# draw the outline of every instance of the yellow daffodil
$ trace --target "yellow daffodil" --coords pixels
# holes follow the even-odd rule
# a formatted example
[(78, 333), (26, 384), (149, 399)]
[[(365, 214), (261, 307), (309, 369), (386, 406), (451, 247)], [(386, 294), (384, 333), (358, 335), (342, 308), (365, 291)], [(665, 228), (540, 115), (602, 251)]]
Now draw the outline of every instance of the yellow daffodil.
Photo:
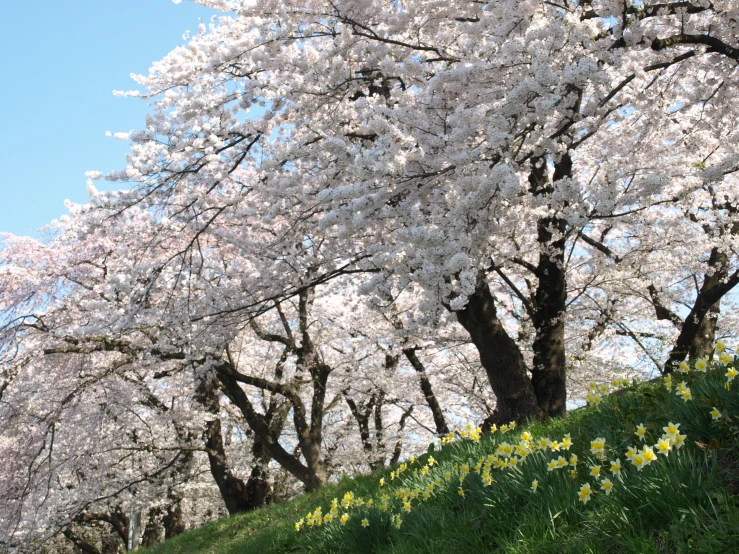
[(644, 459), (644, 461), (648, 463), (656, 460), (657, 456), (656, 455), (651, 447), (644, 447), (642, 450), (642, 455)]
[(633, 446), (629, 446), (625, 454), (628, 459), (633, 461), (633, 459), (637, 454), (638, 453), (638, 449), (637, 448)]
[(711, 416), (714, 421), (719, 420), (721, 417), (721, 412), (715, 407), (714, 406), (712, 410), (710, 413)]
[(350, 516), (346, 513), (345, 513), (341, 516), (340, 521), (340, 522), (343, 526), (344, 525), (348, 522)]
[(680, 424), (679, 423), (675, 424), (671, 422), (669, 422), (667, 426), (663, 428), (664, 433), (671, 438), (675, 437), (679, 432), (679, 428)]
[(585, 504), (589, 501), (592, 493), (592, 489), (588, 483), (583, 484), (578, 493), (579, 500)]
[(611, 492), (613, 487), (613, 483), (609, 480), (611, 479), (606, 478), (601, 481), (601, 488), (606, 495), (609, 495)]
[(532, 491), (536, 491), (538, 489), (539, 485), (538, 480), (533, 480), (531, 484), (531, 489)]
[(670, 437), (666, 436), (665, 435), (656, 445), (657, 448), (659, 453), (667, 456), (672, 447), (672, 443)]
[(643, 441), (645, 440), (646, 428), (643, 424), (639, 424), (636, 429), (635, 433), (639, 439)]
[(603, 456), (606, 440), (603, 438), (597, 438), (591, 442), (591, 452), (595, 455), (599, 457)]
[(632, 459), (631, 457), (631, 461), (636, 468), (640, 471), (644, 467), (645, 463), (645, 461), (644, 457), (640, 454), (636, 454)]
[(362, 520), (361, 524), (363, 528), (369, 527), (369, 522), (366, 518)]

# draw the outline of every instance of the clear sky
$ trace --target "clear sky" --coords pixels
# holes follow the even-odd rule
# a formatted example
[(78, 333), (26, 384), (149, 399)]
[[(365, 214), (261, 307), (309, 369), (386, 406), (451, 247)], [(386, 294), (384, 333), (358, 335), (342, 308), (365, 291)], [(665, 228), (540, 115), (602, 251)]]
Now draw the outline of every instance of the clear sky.
[(184, 41), (182, 36), (187, 29), (196, 32), (200, 21), (207, 23), (214, 12), (185, 0), (177, 6), (170, 0), (37, 0), (33, 2), (4, 2), (2, 12), (4, 25), (0, 38), (1, 85), (0, 152), (0, 231), (28, 235), (38, 228), (65, 213), (64, 199), (82, 203), (87, 199), (85, 170), (97, 170), (105, 172), (125, 167), (128, 144), (106, 136), (105, 131), (125, 132), (142, 127), (148, 108), (147, 101), (137, 98), (114, 97), (111, 91), (139, 88), (130, 78), (130, 73), (147, 73), (150, 64)]

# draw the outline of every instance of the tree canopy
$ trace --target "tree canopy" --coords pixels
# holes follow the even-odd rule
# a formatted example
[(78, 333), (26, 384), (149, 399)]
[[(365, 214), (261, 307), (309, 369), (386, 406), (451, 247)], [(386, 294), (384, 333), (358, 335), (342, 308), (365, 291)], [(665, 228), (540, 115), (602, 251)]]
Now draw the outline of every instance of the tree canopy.
[(207, 466), (229, 513), (251, 508), (272, 495), (269, 472), (282, 471), (310, 490), (337, 473), (385, 464), (467, 418), (487, 425), (565, 415), (569, 393), (582, 399), (584, 382), (653, 371), (671, 373), (687, 358), (707, 356), (717, 336), (735, 336), (731, 292), (739, 280), (737, 264), (739, 142), (736, 101), (739, 5), (734, 0), (659, 3), (503, 1), (199, 0), (226, 13), (136, 79), (153, 108), (143, 129), (132, 133), (128, 167), (105, 178), (121, 184), (119, 192), (100, 192), (89, 182), (90, 200), (51, 226), (49, 242), (7, 236), (0, 257), (0, 447), (9, 459), (0, 472), (0, 520), (10, 539), (72, 531), (99, 505), (126, 535), (129, 484), (146, 482), (151, 505), (161, 498), (159, 518), (175, 509)]

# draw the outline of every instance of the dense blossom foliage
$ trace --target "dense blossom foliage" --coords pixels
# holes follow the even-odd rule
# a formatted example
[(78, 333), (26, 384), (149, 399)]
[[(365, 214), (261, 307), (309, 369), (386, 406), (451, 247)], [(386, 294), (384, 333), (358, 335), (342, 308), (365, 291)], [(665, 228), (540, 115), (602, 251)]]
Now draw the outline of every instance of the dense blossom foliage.
[[(509, 430), (519, 422), (563, 415), (573, 400), (597, 403), (610, 382), (656, 370), (686, 403), (693, 399), (687, 383), (671, 381), (673, 373), (707, 366), (717, 338), (732, 338), (737, 325), (731, 292), (739, 281), (736, 256), (739, 225), (737, 122), (738, 5), (735, 0), (651, 3), (604, 0), (556, 3), (537, 0), (453, 1), (198, 0), (225, 13), (136, 79), (143, 90), (120, 94), (148, 98), (154, 107), (142, 130), (115, 136), (132, 142), (127, 168), (106, 177), (122, 190), (102, 193), (92, 183), (104, 175), (89, 171), (89, 201), (50, 226), (46, 242), (4, 235), (0, 264), (0, 527), (7, 545), (63, 535), (82, 550), (103, 549), (89, 524), (102, 525), (126, 544), (136, 535), (153, 542), (220, 513), (237, 513), (324, 483), (334, 475), (384, 466), (448, 433), (457, 421), (475, 420), (466, 437), (479, 439), (477, 428)], [(633, 454), (643, 459), (672, 451), (681, 435), (668, 432), (660, 441)], [(593, 437), (597, 456), (607, 449), (604, 437)], [(584, 503), (597, 491), (588, 485), (579, 492)], [(551, 471), (573, 464), (561, 454)], [(618, 483), (601, 481), (607, 495)], [(137, 535), (133, 518), (145, 516)]]

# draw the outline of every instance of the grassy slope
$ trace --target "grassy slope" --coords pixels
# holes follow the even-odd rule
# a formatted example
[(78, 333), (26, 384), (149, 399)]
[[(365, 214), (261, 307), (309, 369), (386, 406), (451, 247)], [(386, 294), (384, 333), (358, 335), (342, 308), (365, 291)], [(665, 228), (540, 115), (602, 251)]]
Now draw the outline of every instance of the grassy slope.
[[(479, 443), (462, 439), (432, 454), (439, 463), (425, 476), (418, 471), (428, 458), (426, 454), (393, 482), (388, 477), (392, 468), (340, 482), (287, 502), (206, 525), (145, 551), (149, 554), (197, 553), (340, 552), (446, 553), (613, 552), (739, 552), (739, 379), (730, 391), (725, 389), (725, 369), (685, 376), (694, 398), (686, 402), (660, 384), (645, 384), (605, 397), (598, 406), (575, 410), (565, 419), (530, 425), (505, 434), (499, 432), (483, 437)], [(459, 495), (459, 464), (475, 465), (480, 457), (492, 454), (503, 441), (516, 445), (523, 431), (531, 432), (535, 441), (543, 436), (560, 441), (565, 433), (570, 433), (574, 443), (569, 452), (544, 450), (530, 454), (524, 463), (513, 470), (493, 469), (494, 484), (486, 487), (474, 469), (463, 481), (464, 498)], [(680, 432), (687, 435), (685, 445), (638, 471), (624, 456), (628, 445), (642, 446), (633, 433), (639, 423), (647, 424), (646, 444), (655, 445), (668, 421), (680, 423)], [(340, 498), (349, 491), (366, 500), (372, 498), (376, 506), (352, 508), (346, 526), (335, 522), (295, 532), (294, 523), (319, 506), (327, 515), (333, 498)], [(439, 477), (430, 500), (414, 499), (409, 514), (393, 493), (402, 488), (424, 490)], [(570, 477), (570, 467), (547, 472), (546, 462), (563, 454), (568, 459), (573, 452), (579, 456), (576, 479)], [(596, 480), (589, 476), (589, 465), (602, 464), (602, 477), (610, 477), (614, 485), (612, 494), (605, 496)], [(600, 462), (590, 451), (590, 441), (598, 437), (606, 438), (606, 460)], [(594, 492), (587, 505), (578, 500), (578, 492), (584, 483), (590, 483)], [(609, 472), (610, 460), (620, 458), (624, 470), (619, 478)], [(390, 494), (389, 511), (380, 511), (382, 493)], [(719, 421), (713, 421), (710, 412), (714, 405), (724, 413)], [(398, 530), (393, 524), (394, 514), (401, 514), (402, 524)], [(533, 478), (541, 485), (535, 493), (530, 489)], [(367, 517), (369, 528), (361, 528), (360, 521)], [(388, 484), (380, 488), (379, 477), (384, 477)]]

